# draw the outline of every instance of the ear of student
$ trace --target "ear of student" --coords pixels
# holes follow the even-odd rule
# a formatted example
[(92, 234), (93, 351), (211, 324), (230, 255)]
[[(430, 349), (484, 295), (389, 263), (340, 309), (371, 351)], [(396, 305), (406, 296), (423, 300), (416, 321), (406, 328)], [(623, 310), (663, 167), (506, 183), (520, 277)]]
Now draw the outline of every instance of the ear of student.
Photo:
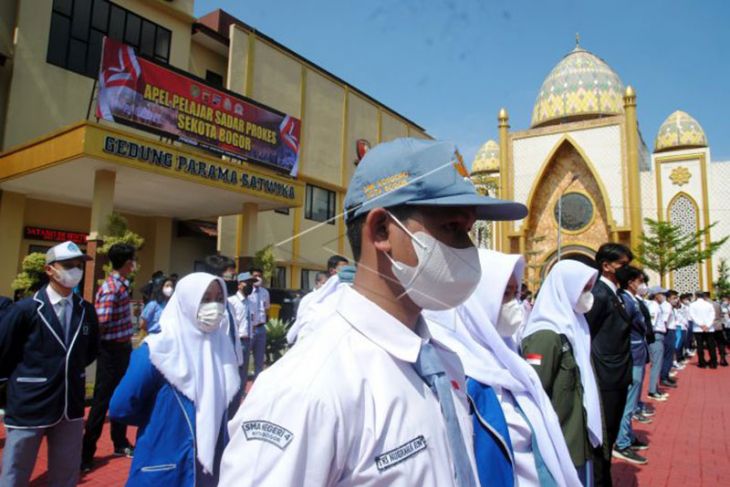
[(364, 230), (368, 236), (368, 238), (379, 251), (388, 252), (391, 250), (391, 244), (389, 240), (390, 233), (389, 228), (389, 216), (386, 210), (382, 208), (378, 208), (369, 212), (365, 222), (365, 226)]

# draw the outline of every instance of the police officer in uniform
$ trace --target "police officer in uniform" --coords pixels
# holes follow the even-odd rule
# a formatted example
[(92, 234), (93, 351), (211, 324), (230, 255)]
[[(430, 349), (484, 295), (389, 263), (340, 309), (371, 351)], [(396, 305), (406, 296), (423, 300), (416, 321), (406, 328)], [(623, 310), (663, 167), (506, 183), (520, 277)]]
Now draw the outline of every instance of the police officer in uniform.
[(14, 486), (27, 485), (35, 464), (42, 437), (46, 436), (48, 444), (48, 484), (55, 487), (75, 486), (78, 480), (82, 446), (85, 386), (85, 368), (96, 359), (99, 347), (99, 339), (97, 317), (94, 306), (72, 292), (83, 276), (83, 265), (88, 258), (74, 242), (67, 241), (52, 248), (47, 252), (45, 270), (50, 282), (33, 295), (16, 303), (0, 323), (0, 365), (9, 372), (7, 406), (4, 420), (7, 431), (0, 482), (1, 486)]
[(372, 148), (356, 168), (345, 199), (347, 232), (358, 268), (353, 286), (338, 286), (332, 307), (321, 312), (322, 325), (260, 376), (229, 427), (231, 440), (222, 458), (220, 486), (402, 486), (439, 487), (479, 485), (474, 472), (471, 423), (464, 387), (464, 371), (456, 355), (432, 339), (420, 311), (424, 309), (447, 309), (460, 304), (475, 290), (481, 276), (477, 252), (467, 233), (476, 219), (502, 220), (523, 218), (527, 212), (525, 206), (478, 195), (453, 144), (413, 139), (398, 139)]

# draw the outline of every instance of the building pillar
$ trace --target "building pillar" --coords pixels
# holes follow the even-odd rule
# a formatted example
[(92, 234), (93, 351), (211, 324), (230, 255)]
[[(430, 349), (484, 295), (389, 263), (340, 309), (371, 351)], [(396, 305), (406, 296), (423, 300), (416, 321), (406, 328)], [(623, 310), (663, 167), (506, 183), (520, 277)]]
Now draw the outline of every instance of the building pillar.
[(83, 296), (87, 300), (93, 303), (97, 281), (103, 278), (103, 259), (97, 259), (97, 248), (103, 245), (102, 238), (110, 216), (114, 210), (114, 200), (116, 172), (107, 170), (97, 170), (95, 174), (91, 212), (90, 231), (87, 241), (87, 254), (92, 259), (86, 263)]
[(162, 270), (167, 276), (171, 272), (170, 265), (170, 257), (172, 241), (172, 219), (165, 217), (156, 217), (154, 220), (155, 227), (154, 234), (153, 272), (157, 270)]
[(624, 97), (624, 105), (626, 121), (627, 161), (628, 181), (628, 200), (630, 227), (631, 232), (630, 239), (630, 246), (635, 251), (638, 249), (643, 229), (641, 206), (641, 190), (639, 166), (639, 153), (638, 126), (636, 108), (636, 95), (634, 90), (630, 85), (626, 89)]
[[(501, 108), (498, 115), (498, 119), (500, 171), (498, 197), (504, 199), (512, 199), (512, 183), (511, 179), (513, 175), (509, 167), (509, 118), (506, 108)], [(510, 249), (509, 233), (511, 222), (505, 221), (499, 223), (500, 230), (499, 233), (500, 238), (497, 243), (497, 250), (509, 253)]]
[(252, 265), (254, 255), (257, 250), (257, 227), (259, 207), (257, 203), (244, 203), (241, 214), (237, 216), (236, 255), (239, 270), (244, 270)]
[(26, 198), (24, 194), (7, 191), (2, 191), (0, 198), (0, 295), (12, 297), (13, 293), (11, 284), (19, 269), (19, 264), (23, 234), (24, 215), (26, 203)]

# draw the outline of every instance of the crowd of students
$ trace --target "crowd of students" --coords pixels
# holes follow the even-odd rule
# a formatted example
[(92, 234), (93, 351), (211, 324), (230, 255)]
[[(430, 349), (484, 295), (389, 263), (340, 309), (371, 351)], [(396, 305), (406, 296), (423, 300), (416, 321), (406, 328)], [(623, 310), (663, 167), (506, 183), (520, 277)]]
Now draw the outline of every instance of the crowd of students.
[[(207, 272), (196, 272), (177, 279), (156, 275), (140, 322), (148, 335), (132, 352), (128, 277), (135, 269), (134, 248), (115, 246), (108, 252), (114, 270), (97, 292), (95, 307), (72, 292), (82, 277), (86, 257), (72, 241), (55, 246), (46, 255), (47, 284), (30, 297), (0, 309), (0, 377), (7, 378), (6, 437), (0, 485), (27, 486), (43, 436), (48, 437), (48, 479), (51, 486), (76, 486), (80, 470), (92, 469), (95, 445), (108, 409), (116, 454), (133, 457), (126, 485), (221, 486), (543, 486), (612, 485), (611, 458), (646, 464), (640, 452), (650, 447), (633, 433), (633, 422), (651, 422), (656, 409), (649, 402), (666, 401), (696, 344), (699, 367), (726, 365), (724, 327), (729, 305), (712, 302), (706, 293), (687, 296), (656, 286), (649, 288), (647, 276), (633, 264), (631, 250), (616, 242), (600, 246), (593, 267), (574, 260), (558, 261), (547, 273), (533, 301), (523, 288), (524, 258), (474, 247), (467, 233), (476, 219), (513, 220), (526, 216), (525, 206), (480, 195), (461, 173), (453, 144), (401, 138), (372, 148), (358, 166), (345, 199), (347, 232), (357, 266), (335, 255), (317, 290), (302, 300), (288, 338), (292, 346), (284, 357), (263, 372), (269, 300), (258, 269), (236, 274), (235, 261), (221, 255), (206, 258)], [(97, 359), (97, 378), (91, 410), (83, 432), (85, 367)], [(255, 383), (245, 398), (249, 353), (254, 355)], [(135, 446), (126, 439), (126, 424), (138, 427)], [(648, 381), (649, 395), (642, 399), (643, 382)]]

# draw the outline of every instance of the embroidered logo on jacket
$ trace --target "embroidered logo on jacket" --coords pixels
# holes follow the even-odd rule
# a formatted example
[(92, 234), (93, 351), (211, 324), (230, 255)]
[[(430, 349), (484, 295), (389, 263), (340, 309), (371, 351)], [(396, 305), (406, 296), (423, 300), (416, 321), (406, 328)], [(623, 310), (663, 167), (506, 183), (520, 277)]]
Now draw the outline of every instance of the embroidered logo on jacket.
[(383, 471), (396, 465), (415, 455), (419, 452), (426, 449), (426, 439), (421, 435), (401, 446), (375, 457), (375, 462), (379, 471)]
[(288, 446), (294, 436), (292, 432), (276, 424), (262, 420), (255, 420), (253, 421), (247, 421), (242, 424), (242, 429), (248, 441), (255, 440), (259, 440), (268, 442), (276, 446), (282, 450)]

